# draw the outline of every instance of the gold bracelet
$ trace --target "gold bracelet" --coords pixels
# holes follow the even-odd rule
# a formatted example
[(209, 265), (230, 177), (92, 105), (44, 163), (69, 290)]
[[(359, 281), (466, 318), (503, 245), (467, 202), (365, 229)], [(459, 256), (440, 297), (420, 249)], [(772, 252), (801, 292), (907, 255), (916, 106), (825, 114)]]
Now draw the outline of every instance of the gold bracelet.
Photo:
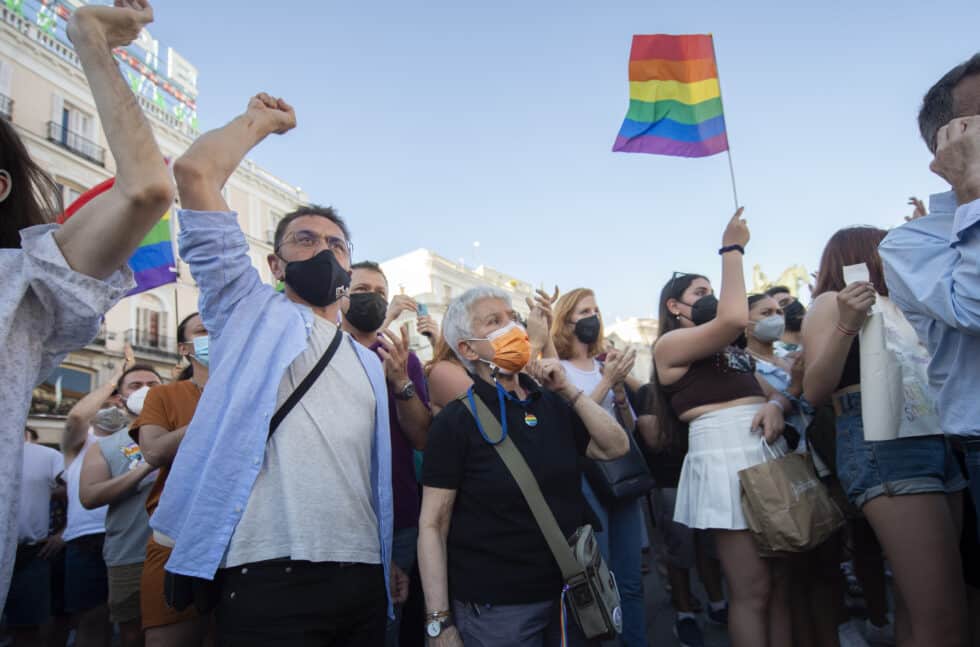
[(447, 610), (439, 611), (428, 613), (425, 615), (426, 620), (440, 620), (451, 617), (451, 611)]

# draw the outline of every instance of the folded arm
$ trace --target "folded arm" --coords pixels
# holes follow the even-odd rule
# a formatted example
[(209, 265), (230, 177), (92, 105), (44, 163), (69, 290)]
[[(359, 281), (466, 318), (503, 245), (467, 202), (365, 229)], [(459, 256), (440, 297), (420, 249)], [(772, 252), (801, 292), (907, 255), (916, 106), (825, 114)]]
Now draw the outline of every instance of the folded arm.
[(83, 507), (92, 509), (122, 501), (135, 493), (140, 482), (156, 468), (142, 462), (134, 468), (119, 476), (112, 477), (108, 463), (100, 448), (93, 446), (85, 455), (79, 480), (79, 497)]

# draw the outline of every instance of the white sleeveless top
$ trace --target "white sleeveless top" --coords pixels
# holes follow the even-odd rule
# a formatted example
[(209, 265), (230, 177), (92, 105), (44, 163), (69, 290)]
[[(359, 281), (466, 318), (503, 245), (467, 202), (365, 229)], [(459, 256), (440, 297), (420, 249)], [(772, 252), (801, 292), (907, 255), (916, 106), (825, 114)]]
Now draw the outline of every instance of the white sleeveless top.
[(67, 524), (62, 537), (66, 541), (89, 535), (105, 533), (105, 520), (108, 506), (104, 506), (91, 510), (85, 509), (80, 502), (79, 493), (80, 474), (85, 455), (89, 449), (95, 445), (96, 439), (90, 431), (83, 449), (67, 468), (65, 474), (67, 485)]

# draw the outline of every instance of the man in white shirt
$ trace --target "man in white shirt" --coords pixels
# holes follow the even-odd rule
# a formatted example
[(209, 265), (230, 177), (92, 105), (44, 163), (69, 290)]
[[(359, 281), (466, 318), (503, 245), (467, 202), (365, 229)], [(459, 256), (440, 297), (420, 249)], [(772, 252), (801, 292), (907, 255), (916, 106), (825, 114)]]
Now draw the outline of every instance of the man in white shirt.
[(14, 572), (4, 612), (8, 626), (14, 632), (14, 645), (41, 645), (41, 629), (49, 620), (51, 608), (51, 575), (49, 558), (56, 556), (64, 546), (60, 535), (49, 535), (50, 503), (52, 492), (63, 484), (60, 478), (63, 468), (63, 460), (60, 453), (48, 447), (32, 442), (32, 430), (28, 428), (24, 432), (23, 471), (18, 510), (17, 551)]

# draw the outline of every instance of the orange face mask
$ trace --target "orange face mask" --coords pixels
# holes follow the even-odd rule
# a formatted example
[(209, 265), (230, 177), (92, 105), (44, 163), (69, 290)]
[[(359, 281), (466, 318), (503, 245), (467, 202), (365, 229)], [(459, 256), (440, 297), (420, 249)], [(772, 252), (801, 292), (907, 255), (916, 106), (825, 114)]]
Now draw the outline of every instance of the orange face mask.
[(494, 351), (494, 355), (490, 363), (505, 372), (515, 374), (522, 370), (530, 361), (531, 348), (529, 338), (525, 330), (518, 323), (512, 322), (506, 326), (488, 335), (486, 340), (491, 342)]

